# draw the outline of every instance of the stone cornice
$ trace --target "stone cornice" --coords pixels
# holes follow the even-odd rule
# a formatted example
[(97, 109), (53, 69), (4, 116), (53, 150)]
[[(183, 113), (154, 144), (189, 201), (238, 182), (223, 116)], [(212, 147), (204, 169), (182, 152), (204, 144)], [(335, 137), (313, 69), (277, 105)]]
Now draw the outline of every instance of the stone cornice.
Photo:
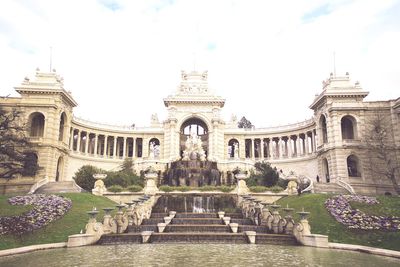
[(330, 92), (328, 93), (324, 91), (320, 95), (315, 98), (313, 102), (309, 107), (311, 109), (316, 109), (319, 104), (324, 100), (328, 98), (349, 98), (360, 97), (364, 98), (370, 93), (365, 91), (351, 92), (342, 92), (344, 91), (338, 92)]
[(14, 87), (16, 91), (22, 95), (27, 94), (48, 95), (61, 95), (64, 101), (65, 101), (70, 105), (75, 108), (78, 104), (77, 103), (68, 92), (63, 89), (55, 88), (41, 87), (37, 87), (33, 88), (24, 86), (17, 86), (19, 87)]

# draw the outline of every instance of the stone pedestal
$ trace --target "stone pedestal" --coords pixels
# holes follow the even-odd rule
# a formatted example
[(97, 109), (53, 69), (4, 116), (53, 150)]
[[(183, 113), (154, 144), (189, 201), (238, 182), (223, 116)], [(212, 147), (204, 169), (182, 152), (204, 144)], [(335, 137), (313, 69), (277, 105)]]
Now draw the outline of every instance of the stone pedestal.
[(103, 179), (105, 179), (107, 176), (107, 174), (94, 174), (93, 177), (94, 179), (95, 177), (96, 181), (92, 190), (92, 194), (96, 195), (100, 195), (100, 196), (104, 194), (107, 190), (104, 184)]
[(156, 172), (150, 172), (146, 174), (145, 175), (145, 179), (146, 183), (144, 189), (144, 194), (147, 195), (155, 195), (159, 190), (156, 185), (156, 183), (158, 176)]
[(255, 244), (256, 240), (256, 232), (254, 231), (245, 231), (245, 233), (247, 237), (250, 244)]
[(246, 174), (242, 173), (239, 173), (234, 176), (236, 177), (238, 182), (237, 184), (236, 191), (238, 195), (244, 195), (248, 194), (250, 190), (249, 189), (245, 181), (246, 177)]

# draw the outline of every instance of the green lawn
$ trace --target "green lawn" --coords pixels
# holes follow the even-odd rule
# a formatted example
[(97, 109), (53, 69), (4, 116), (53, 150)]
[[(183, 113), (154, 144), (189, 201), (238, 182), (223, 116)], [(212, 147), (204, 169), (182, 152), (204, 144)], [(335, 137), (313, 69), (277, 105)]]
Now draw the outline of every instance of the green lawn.
[[(114, 207), (116, 203), (104, 197), (95, 196), (88, 193), (66, 193), (62, 194), (58, 194), (72, 199), (72, 208), (60, 219), (46, 226), (46, 227), (20, 237), (16, 237), (9, 235), (1, 236), (0, 249), (5, 249), (38, 244), (62, 242), (66, 242), (69, 235), (78, 234), (82, 228), (83, 230), (88, 220), (86, 212), (95, 207), (99, 210), (101, 210), (97, 217), (98, 219), (102, 218), (104, 214), (101, 208), (108, 207)], [(7, 199), (11, 196), (0, 195), (0, 216), (7, 216), (19, 214), (29, 209), (29, 207), (19, 206), (12, 206), (8, 204)]]
[[(395, 232), (391, 232), (376, 230), (366, 230), (348, 229), (343, 225), (337, 222), (324, 207), (325, 200), (330, 197), (330, 195), (320, 194), (306, 194), (299, 196), (293, 196), (282, 198), (277, 202), (284, 207), (288, 205), (298, 211), (302, 210), (303, 206), (305, 211), (311, 212), (309, 219), (312, 233), (328, 235), (329, 237), (329, 242), (355, 244), (396, 250), (400, 250), (400, 231)], [(400, 197), (379, 196), (378, 199), (381, 204), (369, 206), (365, 204), (356, 203), (352, 203), (352, 207), (357, 208), (369, 214), (382, 215), (395, 215), (400, 216)], [(296, 213), (295, 219), (297, 222), (299, 218)]]

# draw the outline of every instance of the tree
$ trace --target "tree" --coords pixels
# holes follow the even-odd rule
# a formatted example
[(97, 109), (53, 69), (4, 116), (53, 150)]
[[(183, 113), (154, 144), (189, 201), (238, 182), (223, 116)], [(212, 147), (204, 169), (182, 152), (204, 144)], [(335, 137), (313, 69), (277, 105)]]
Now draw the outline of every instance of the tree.
[(14, 109), (9, 112), (0, 107), (0, 178), (12, 179), (19, 175), (28, 176), (35, 176), (39, 168), (37, 161), (37, 157), (32, 149), (32, 145), (28, 138), (25, 136), (26, 128), (25, 124), (20, 123), (21, 112)]
[(251, 183), (247, 185), (253, 186), (255, 185), (268, 186), (268, 187), (276, 185), (279, 179), (279, 174), (276, 168), (274, 168), (267, 162), (264, 161), (260, 162), (256, 162), (254, 166), (255, 168), (255, 173), (252, 173), (248, 181)]
[(243, 116), (239, 122), (238, 123), (238, 128), (242, 128), (249, 129), (253, 127), (252, 123)]
[(397, 157), (400, 151), (396, 151), (396, 147), (392, 130), (390, 126), (390, 117), (384, 115), (380, 113), (376, 113), (375, 117), (369, 123), (368, 135), (366, 139), (369, 159), (369, 164), (368, 168), (372, 174), (388, 179), (391, 182), (396, 193), (400, 195), (400, 187), (396, 178), (400, 173), (400, 163)]

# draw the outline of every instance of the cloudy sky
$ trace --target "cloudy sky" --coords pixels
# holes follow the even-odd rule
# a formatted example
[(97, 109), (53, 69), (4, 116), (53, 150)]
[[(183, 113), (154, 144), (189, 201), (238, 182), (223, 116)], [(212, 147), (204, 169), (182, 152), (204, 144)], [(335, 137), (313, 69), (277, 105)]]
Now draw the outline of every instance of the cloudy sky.
[(0, 95), (16, 95), (13, 88), (21, 82), (25, 76), (32, 76), (36, 67), (45, 70), (49, 69), (49, 47), (53, 47), (53, 67), (65, 78), (65, 88), (71, 92), (79, 105), (75, 110), (75, 115), (89, 120), (122, 125), (149, 125), (151, 113), (157, 113), (162, 121), (166, 116), (162, 99), (175, 91), (180, 81), (180, 70), (209, 70), (209, 85), (219, 95), (227, 99), (223, 114), (228, 120), (233, 112), (239, 118), (244, 115), (258, 127), (293, 123), (311, 118), (312, 112), (308, 107), (316, 94), (321, 92), (321, 81), (327, 78), (333, 70), (333, 55), (335, 51), (337, 75), (349, 72), (353, 82), (360, 81), (362, 87), (371, 93), (366, 100), (394, 99), (400, 96), (400, 1), (384, 0), (339, 0), (335, 1), (299, 0), (294, 1), (210, 0), (148, 0), (144, 1), (94, 0), (45, 1), (39, 0), (1, 0), (0, 5)]

